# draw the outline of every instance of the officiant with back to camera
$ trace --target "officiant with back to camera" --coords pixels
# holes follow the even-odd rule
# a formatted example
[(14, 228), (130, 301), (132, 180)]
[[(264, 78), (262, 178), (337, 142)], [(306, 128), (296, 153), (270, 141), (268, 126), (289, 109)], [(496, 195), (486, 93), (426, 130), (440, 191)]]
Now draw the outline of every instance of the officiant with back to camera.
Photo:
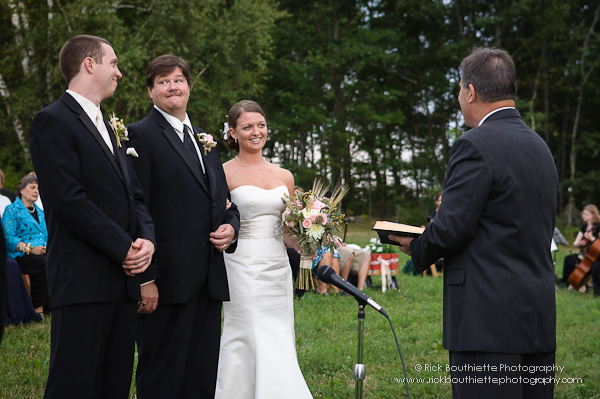
[[(443, 190), (443, 200), (434, 219), (418, 238), (390, 236), (400, 244), (401, 250), (410, 255), (417, 271), (422, 271), (440, 258), (444, 258), (443, 345), (449, 352), (449, 364), (454, 368), (452, 388), (454, 398), (553, 398), (553, 384), (502, 383), (475, 383), (478, 378), (552, 378), (556, 347), (556, 319), (554, 271), (549, 244), (553, 236), (558, 186), (558, 178), (552, 154), (543, 139), (524, 124), (515, 106), (517, 82), (514, 62), (506, 52), (498, 49), (478, 48), (464, 59), (460, 66), (461, 77), (458, 99), (466, 123), (471, 129), (453, 143)], [(523, 372), (523, 366), (545, 366), (534, 373)], [(473, 366), (492, 365), (496, 370), (478, 368)], [(501, 365), (507, 365), (511, 371), (502, 370)]]

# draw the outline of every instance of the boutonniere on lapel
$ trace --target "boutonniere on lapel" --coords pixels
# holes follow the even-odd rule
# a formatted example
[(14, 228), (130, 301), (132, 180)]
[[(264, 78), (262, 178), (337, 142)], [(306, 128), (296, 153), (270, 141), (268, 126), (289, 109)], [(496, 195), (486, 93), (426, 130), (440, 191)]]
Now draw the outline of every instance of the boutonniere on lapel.
[[(110, 119), (109, 118), (109, 123), (116, 137), (117, 145), (119, 148), (122, 147), (121, 141), (129, 141), (127, 128), (123, 120), (116, 117), (114, 112), (109, 115)], [(129, 150), (127, 153), (129, 154)]]
[(197, 136), (204, 149), (204, 155), (206, 156), (217, 144), (214, 140), (213, 136), (209, 134), (205, 133), (198, 133)]

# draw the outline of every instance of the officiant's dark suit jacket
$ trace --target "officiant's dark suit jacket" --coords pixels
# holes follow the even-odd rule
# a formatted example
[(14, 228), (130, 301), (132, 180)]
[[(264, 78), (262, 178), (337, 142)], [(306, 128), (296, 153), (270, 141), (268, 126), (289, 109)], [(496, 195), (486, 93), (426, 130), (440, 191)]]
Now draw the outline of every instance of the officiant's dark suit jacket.
[[(172, 127), (160, 113), (154, 108), (143, 120), (128, 125), (130, 140), (127, 145), (134, 148), (139, 155), (133, 162), (144, 193), (148, 208), (156, 226), (157, 242), (157, 251), (150, 267), (141, 276), (142, 282), (156, 280), (159, 292), (159, 305), (186, 303), (197, 296), (201, 289), (206, 289), (210, 298), (220, 301), (230, 300), (223, 255), (209, 242), (209, 234), (223, 224), (231, 224), (238, 234), (240, 222), (238, 209), (234, 204), (229, 210), (225, 209), (229, 192), (217, 147), (205, 155), (201, 144), (197, 142), (206, 169), (207, 179), (203, 177), (201, 168), (192, 158)], [(234, 252), (238, 242), (233, 242), (226, 252)], [(200, 129), (193, 127), (195, 139)]]
[(453, 144), (443, 192), (442, 203), (435, 218), (422, 235), (411, 242), (410, 247), (414, 266), (419, 270), (423, 270), (438, 259), (444, 257), (443, 345), (449, 351), (472, 351), (528, 354), (556, 351), (556, 322), (554, 276), (550, 247), (554, 226), (558, 178), (553, 158), (545, 142), (523, 123), (517, 109), (508, 109), (493, 113), (481, 126), (471, 129)]
[(106, 123), (115, 151), (115, 156), (110, 152), (97, 129), (82, 108), (70, 94), (64, 93), (59, 100), (40, 111), (33, 120), (30, 137), (30, 148), (32, 160), (39, 182), (40, 191), (43, 198), (49, 237), (47, 259), (48, 282), (51, 308), (75, 304), (116, 301), (122, 293), (124, 284), (129, 300), (136, 301), (140, 299), (139, 278), (126, 276), (121, 266), (133, 241), (137, 238), (146, 238), (155, 242), (153, 224), (141, 197), (141, 190), (132, 167), (127, 161), (124, 148), (118, 148), (110, 127)]

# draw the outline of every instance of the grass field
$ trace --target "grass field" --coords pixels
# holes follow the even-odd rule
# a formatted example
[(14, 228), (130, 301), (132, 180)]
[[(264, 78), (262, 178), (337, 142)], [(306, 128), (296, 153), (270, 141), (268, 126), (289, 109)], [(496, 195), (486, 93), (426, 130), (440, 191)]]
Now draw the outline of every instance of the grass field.
[[(354, 394), (353, 366), (356, 362), (357, 336), (357, 303), (352, 297), (307, 295), (295, 302), (297, 351), (301, 368), (315, 398), (351, 398)], [(403, 354), (409, 378), (425, 378), (425, 382), (408, 384), (412, 398), (451, 398), (451, 384), (426, 379), (450, 376), (446, 371), (417, 371), (417, 367), (432, 367), (440, 365), (443, 370), (448, 362), (448, 353), (442, 346), (442, 278), (399, 275), (399, 290), (382, 293), (379, 279), (374, 277), (374, 286), (365, 291), (385, 308), (395, 327)], [(600, 298), (563, 289), (557, 292), (557, 343), (556, 365), (565, 369), (555, 377), (563, 379), (555, 388), (555, 398), (600, 398)], [(48, 368), (50, 327), (49, 316), (41, 323), (7, 327), (0, 349), (0, 398), (8, 399), (42, 398)], [(406, 397), (404, 385), (397, 381), (403, 377), (402, 368), (388, 321), (369, 307), (366, 311), (364, 341), (364, 362), (366, 369), (363, 398), (384, 399)], [(347, 241), (363, 245), (374, 235), (369, 229), (370, 225), (360, 226), (349, 227)], [(562, 249), (556, 257), (557, 273), (562, 273), (562, 259), (569, 249)], [(401, 253), (399, 264), (403, 265), (407, 258)], [(135, 397), (133, 386), (131, 397)]]

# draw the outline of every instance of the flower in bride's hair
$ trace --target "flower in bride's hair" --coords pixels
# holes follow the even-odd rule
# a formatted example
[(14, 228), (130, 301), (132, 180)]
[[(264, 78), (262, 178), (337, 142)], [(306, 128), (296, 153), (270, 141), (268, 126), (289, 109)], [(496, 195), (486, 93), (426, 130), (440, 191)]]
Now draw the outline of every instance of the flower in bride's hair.
[(223, 139), (226, 140), (227, 140), (228, 136), (229, 128), (228, 122), (226, 122), (224, 123), (223, 134)]

